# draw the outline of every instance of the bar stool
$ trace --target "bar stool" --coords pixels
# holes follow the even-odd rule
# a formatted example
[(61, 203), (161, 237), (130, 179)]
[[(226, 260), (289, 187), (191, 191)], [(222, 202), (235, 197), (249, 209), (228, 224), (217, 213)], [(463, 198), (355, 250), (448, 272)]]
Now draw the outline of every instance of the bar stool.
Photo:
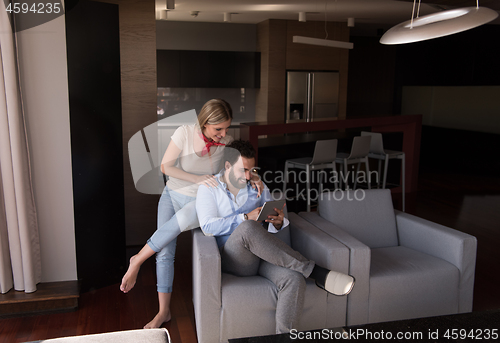
[[(286, 199), (286, 187), (289, 180), (288, 173), (289, 168), (296, 168), (306, 170), (306, 182), (307, 204), (307, 212), (310, 212), (311, 203), (310, 190), (310, 172), (332, 168), (335, 174), (336, 172), (336, 167), (334, 162), (336, 157), (337, 149), (337, 139), (333, 139), (329, 140), (320, 140), (316, 142), (313, 157), (298, 158), (286, 160), (285, 164), (283, 192)], [(320, 171), (319, 184), (319, 193), (322, 194), (322, 177), (323, 175)], [(335, 180), (335, 188), (338, 189), (338, 182), (336, 177)]]
[[(343, 165), (344, 173), (344, 179), (347, 186), (348, 174), (348, 166), (351, 164), (356, 164), (357, 162), (357, 167), (354, 184), (354, 189), (356, 189), (357, 183), (357, 175), (359, 172), (360, 165), (363, 161), (365, 163), (368, 180), (368, 187), (370, 190), (369, 170), (368, 155), (370, 148), (371, 136), (358, 136), (354, 138), (350, 154), (344, 153), (338, 153), (335, 162)], [(341, 185), (342, 183), (342, 177), (341, 179)]]
[(370, 136), (371, 138), (370, 151), (367, 157), (371, 158), (378, 159), (378, 188), (380, 188), (380, 184), (381, 162), (384, 161), (384, 173), (382, 179), (382, 188), (386, 188), (387, 173), (388, 167), (388, 163), (390, 159), (397, 159), (401, 160), (402, 170), (401, 180), (402, 192), (402, 207), (403, 213), (405, 210), (405, 153), (401, 151), (386, 150), (383, 146), (383, 138), (381, 133), (367, 132), (364, 131), (360, 134), (363, 136)]

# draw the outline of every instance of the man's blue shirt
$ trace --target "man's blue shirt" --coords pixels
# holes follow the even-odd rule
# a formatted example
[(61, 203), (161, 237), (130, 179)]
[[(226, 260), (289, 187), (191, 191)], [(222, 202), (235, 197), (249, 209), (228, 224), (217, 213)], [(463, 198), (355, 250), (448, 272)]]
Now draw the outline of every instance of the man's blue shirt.
[[(244, 214), (252, 211), (256, 208), (264, 205), (265, 201), (273, 201), (269, 189), (265, 184), (261, 197), (258, 198), (258, 191), (253, 189), (249, 182), (246, 187), (240, 190), (236, 197), (228, 190), (226, 183), (222, 181), (223, 171), (215, 176), (218, 184), (216, 188), (201, 185), (198, 189), (196, 201), (196, 206), (199, 222), (204, 234), (216, 236), (217, 242), (219, 248), (223, 246), (231, 234), (244, 220)], [(270, 223), (268, 228), (268, 232), (275, 233), (279, 231)], [(285, 217), (282, 227), (288, 226), (288, 221)]]

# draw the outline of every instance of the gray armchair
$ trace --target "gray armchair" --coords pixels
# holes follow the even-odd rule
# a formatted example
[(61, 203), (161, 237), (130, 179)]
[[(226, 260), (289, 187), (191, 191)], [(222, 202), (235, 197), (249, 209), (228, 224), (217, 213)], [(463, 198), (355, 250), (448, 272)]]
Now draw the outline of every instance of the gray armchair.
[[(198, 341), (204, 343), (227, 342), (228, 339), (235, 338), (275, 334), (275, 312), (277, 296), (277, 289), (273, 283), (261, 276), (239, 277), (221, 272), (221, 259), (215, 238), (204, 235), (199, 228), (193, 231), (193, 298)], [(289, 213), (290, 226), (278, 233), (279, 237), (305, 256), (324, 267), (346, 273), (349, 267), (349, 250), (342, 244), (295, 214)], [(315, 285), (314, 281), (308, 279), (304, 307), (298, 330), (309, 330), (344, 326), (346, 322), (347, 297), (338, 297), (329, 294)]]
[(352, 292), (348, 297), (347, 325), (352, 325), (467, 312), (472, 311), (473, 289), (477, 242), (475, 237), (458, 231), (393, 209), (390, 190), (356, 190), (357, 201), (353, 191), (344, 192), (342, 200), (340, 193), (325, 193), (318, 206), (318, 213), (300, 213), (300, 216), (341, 242), (350, 249), (350, 265), (349, 273), (356, 278), (356, 284)]

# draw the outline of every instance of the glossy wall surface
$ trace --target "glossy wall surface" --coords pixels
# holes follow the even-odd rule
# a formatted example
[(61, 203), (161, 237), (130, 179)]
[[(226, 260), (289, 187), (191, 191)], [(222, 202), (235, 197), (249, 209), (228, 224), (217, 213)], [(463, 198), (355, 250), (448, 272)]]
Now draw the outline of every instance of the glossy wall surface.
[(80, 1), (66, 15), (71, 138), (77, 265), (78, 279), (82, 281), (82, 291), (97, 288), (117, 282), (121, 278), (126, 261), (125, 254), (125, 228), (122, 135), (119, 28), (118, 23), (118, 5), (86, 1)]

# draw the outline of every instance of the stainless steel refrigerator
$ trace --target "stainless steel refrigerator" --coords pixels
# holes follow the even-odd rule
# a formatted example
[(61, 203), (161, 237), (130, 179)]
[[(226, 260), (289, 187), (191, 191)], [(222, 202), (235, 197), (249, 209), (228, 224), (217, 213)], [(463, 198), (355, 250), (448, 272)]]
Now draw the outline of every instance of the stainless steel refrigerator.
[(287, 123), (300, 122), (308, 122), (335, 119), (338, 115), (339, 83), (339, 72), (287, 71), (286, 120)]

